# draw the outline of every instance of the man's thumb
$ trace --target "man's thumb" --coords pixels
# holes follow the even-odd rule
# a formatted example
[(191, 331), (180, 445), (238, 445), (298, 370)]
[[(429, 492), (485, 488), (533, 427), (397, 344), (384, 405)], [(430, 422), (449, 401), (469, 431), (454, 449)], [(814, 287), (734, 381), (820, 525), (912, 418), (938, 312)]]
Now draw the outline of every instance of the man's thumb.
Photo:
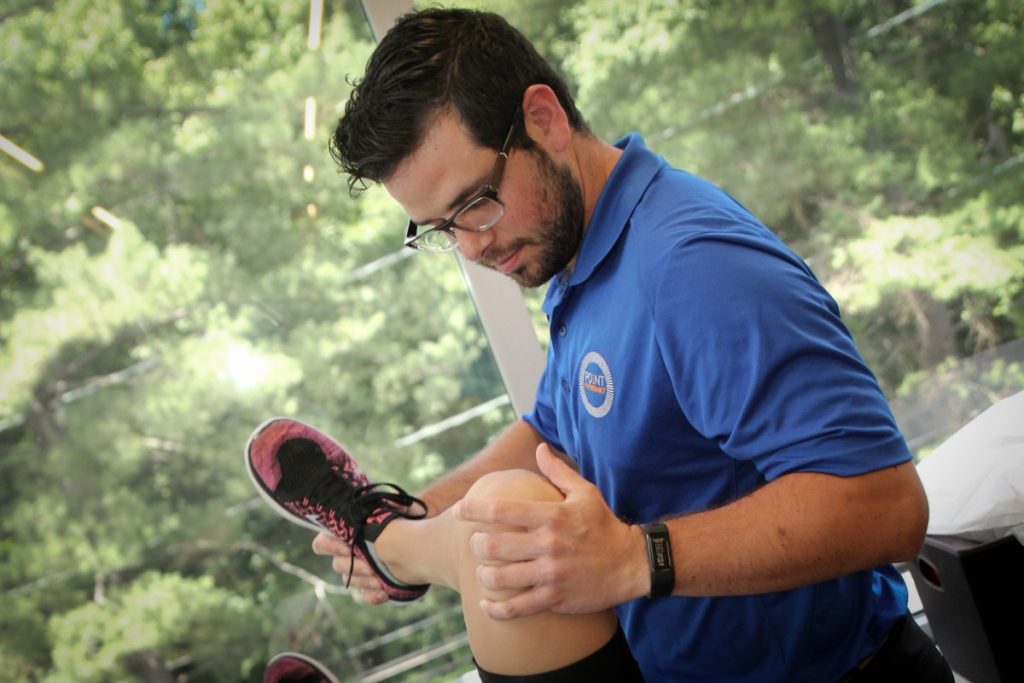
[(542, 474), (565, 494), (580, 480), (580, 475), (552, 450), (548, 444), (542, 443), (537, 447), (536, 454), (537, 463)]

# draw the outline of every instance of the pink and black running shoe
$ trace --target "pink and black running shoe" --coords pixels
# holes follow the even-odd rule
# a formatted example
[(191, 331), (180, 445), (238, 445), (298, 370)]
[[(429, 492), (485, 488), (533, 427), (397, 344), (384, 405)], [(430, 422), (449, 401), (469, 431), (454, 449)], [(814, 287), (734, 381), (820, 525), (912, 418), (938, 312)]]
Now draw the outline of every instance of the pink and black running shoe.
[(245, 457), (247, 469), (258, 491), (274, 510), (290, 521), (316, 531), (324, 531), (340, 539), (353, 550), (353, 565), (356, 556), (366, 561), (380, 579), (391, 600), (410, 601), (422, 597), (430, 584), (406, 585), (394, 578), (376, 556), (374, 543), (388, 523), (397, 518), (420, 519), (427, 515), (427, 504), (395, 485), (387, 483), (371, 483), (345, 449), (332, 439), (309, 425), (287, 418), (273, 418), (257, 428), (248, 441)]
[(310, 657), (298, 653), (286, 652), (277, 655), (269, 661), (265, 669), (263, 683), (339, 683), (338, 679), (321, 663)]

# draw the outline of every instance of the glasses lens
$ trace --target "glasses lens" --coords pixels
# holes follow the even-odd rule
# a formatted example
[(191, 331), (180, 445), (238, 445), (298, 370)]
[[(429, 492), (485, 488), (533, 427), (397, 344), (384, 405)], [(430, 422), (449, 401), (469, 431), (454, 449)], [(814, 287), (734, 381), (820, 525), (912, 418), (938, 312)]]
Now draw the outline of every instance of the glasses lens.
[(443, 252), (452, 250), (456, 245), (455, 237), (447, 231), (441, 230), (432, 230), (418, 236), (413, 243), (416, 248), (422, 251), (431, 252)]
[(490, 228), (503, 216), (504, 207), (501, 203), (488, 197), (481, 197), (463, 209), (455, 218), (454, 222), (457, 227), (465, 230), (480, 231)]

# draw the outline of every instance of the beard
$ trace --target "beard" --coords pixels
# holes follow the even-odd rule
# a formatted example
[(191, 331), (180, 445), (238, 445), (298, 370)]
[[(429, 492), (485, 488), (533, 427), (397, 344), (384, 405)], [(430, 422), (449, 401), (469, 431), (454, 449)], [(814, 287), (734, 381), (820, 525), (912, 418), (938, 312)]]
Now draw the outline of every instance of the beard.
[(537, 184), (542, 189), (540, 198), (543, 209), (549, 218), (542, 221), (537, 238), (519, 238), (503, 251), (503, 255), (489, 260), (491, 267), (524, 246), (538, 246), (538, 253), (535, 259), (522, 265), (507, 275), (521, 286), (529, 288), (539, 287), (567, 268), (576, 256), (582, 239), (584, 224), (584, 206), (582, 189), (568, 168), (558, 166), (545, 151), (538, 148), (530, 152), (537, 162), (539, 169)]

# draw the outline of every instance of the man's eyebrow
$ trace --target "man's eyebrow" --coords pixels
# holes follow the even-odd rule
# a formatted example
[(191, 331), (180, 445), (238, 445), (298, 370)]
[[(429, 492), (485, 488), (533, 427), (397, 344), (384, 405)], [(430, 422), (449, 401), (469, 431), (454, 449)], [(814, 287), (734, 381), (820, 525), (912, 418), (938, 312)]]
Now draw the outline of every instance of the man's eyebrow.
[(481, 191), (487, 183), (487, 176), (484, 177), (465, 187), (448, 205), (447, 210), (449, 213), (458, 208), (473, 196)]
[(489, 174), (476, 181), (467, 185), (450, 201), (445, 210), (446, 215), (440, 218), (429, 219), (424, 221), (418, 221), (412, 218), (412, 222), (417, 225), (425, 225), (444, 222), (450, 218), (452, 212), (459, 208), (469, 199), (474, 195), (477, 194), (486, 186)]

